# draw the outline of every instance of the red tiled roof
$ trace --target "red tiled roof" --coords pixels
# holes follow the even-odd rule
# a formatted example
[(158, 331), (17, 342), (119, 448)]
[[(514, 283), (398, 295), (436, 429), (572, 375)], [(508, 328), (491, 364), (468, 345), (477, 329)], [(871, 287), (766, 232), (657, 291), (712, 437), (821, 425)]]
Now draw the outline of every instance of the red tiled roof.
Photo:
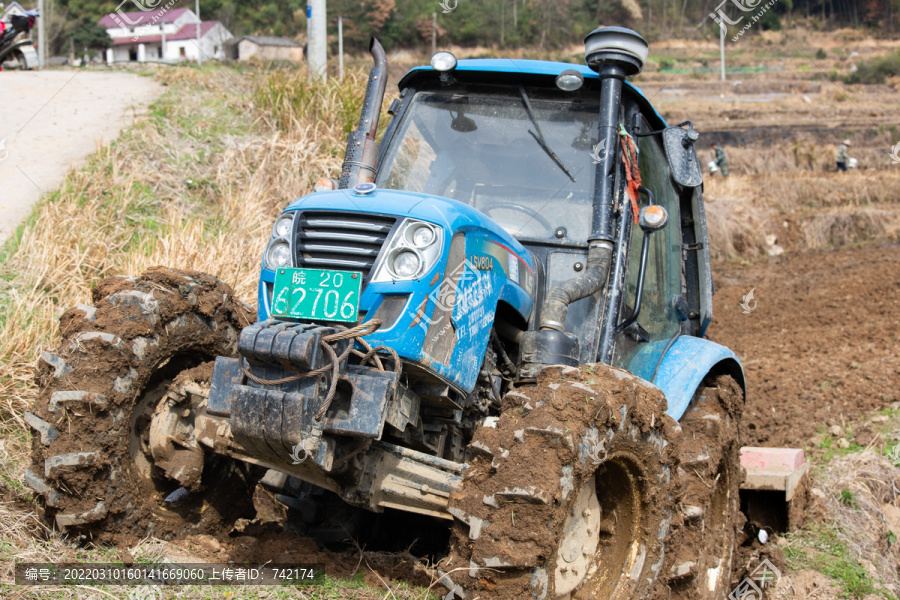
[[(192, 39), (196, 38), (196, 24), (190, 24), (184, 26), (177, 32), (171, 36), (167, 36), (167, 40), (175, 40)], [(209, 31), (219, 23), (218, 21), (203, 21), (201, 24), (201, 37), (205, 36)]]
[[(159, 10), (150, 10), (146, 11), (137, 11), (124, 13), (124, 18), (117, 14), (108, 14), (101, 18), (98, 24), (106, 28), (116, 28), (124, 26), (131, 27), (139, 26), (151, 21), (158, 15)], [(190, 9), (185, 8), (167, 10), (153, 23), (162, 22), (173, 22)]]
[[(161, 34), (153, 33), (155, 34), (142, 36), (132, 36), (113, 38), (113, 45), (118, 46), (145, 43), (154, 43), (161, 42), (162, 38)], [(196, 39), (196, 24), (189, 24), (184, 26), (177, 32), (171, 35), (166, 36), (166, 41), (174, 41), (181, 40)], [(219, 23), (218, 21), (205, 21), (201, 23), (201, 37), (205, 36), (209, 31)]]

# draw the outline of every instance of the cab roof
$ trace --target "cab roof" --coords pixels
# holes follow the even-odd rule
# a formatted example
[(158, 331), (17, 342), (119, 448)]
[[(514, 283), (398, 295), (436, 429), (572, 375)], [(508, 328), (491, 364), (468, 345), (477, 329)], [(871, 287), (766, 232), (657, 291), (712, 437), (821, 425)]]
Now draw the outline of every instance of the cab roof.
[[(476, 79), (492, 80), (498, 83), (502, 82), (496, 75), (507, 75), (509, 79), (532, 80), (536, 79), (545, 85), (553, 85), (549, 82), (564, 71), (573, 69), (578, 71), (587, 80), (599, 80), (598, 74), (585, 65), (536, 60), (500, 58), (496, 59), (458, 59), (457, 67), (449, 73), (463, 73), (472, 74)], [(422, 77), (435, 77), (438, 72), (431, 66), (420, 66), (412, 69), (399, 81), (398, 88), (403, 89)], [(664, 128), (668, 125), (640, 89), (626, 80), (624, 86), (633, 92), (642, 108), (647, 108), (655, 114)], [(477, 77), (481, 73), (486, 77)]]

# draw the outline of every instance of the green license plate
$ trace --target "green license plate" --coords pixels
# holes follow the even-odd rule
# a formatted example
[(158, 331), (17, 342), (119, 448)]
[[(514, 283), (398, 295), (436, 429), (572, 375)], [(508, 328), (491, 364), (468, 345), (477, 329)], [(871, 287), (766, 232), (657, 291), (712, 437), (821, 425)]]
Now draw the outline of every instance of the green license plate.
[(272, 309), (273, 316), (308, 320), (352, 322), (357, 321), (362, 277), (362, 273), (358, 272), (317, 269), (279, 268), (276, 272), (274, 286)]

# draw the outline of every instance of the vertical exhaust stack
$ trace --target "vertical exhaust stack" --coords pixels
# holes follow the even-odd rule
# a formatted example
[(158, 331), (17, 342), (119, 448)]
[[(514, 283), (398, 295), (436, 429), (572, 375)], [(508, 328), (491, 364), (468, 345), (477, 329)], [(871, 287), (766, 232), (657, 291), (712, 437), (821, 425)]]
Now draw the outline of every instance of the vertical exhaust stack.
[(602, 27), (591, 32), (585, 39), (585, 59), (589, 67), (598, 73), (601, 83), (601, 102), (599, 118), (600, 130), (598, 156), (607, 158), (598, 164), (594, 201), (591, 240), (614, 241), (613, 220), (613, 210), (615, 174), (619, 161), (615, 160), (618, 135), (618, 126), (623, 78), (640, 73), (647, 58), (649, 49), (645, 40), (636, 32), (622, 27)]
[(374, 181), (378, 151), (378, 143), (375, 139), (387, 81), (387, 67), (385, 51), (377, 39), (371, 38), (370, 51), (374, 61), (374, 65), (370, 72), (363, 105), (357, 129), (349, 134), (338, 187), (342, 189), (351, 188), (360, 183)]
[(642, 70), (649, 51), (647, 43), (637, 32), (621, 27), (600, 27), (585, 37), (585, 59), (588, 66), (599, 74), (601, 89), (597, 154), (602, 159), (596, 168), (592, 221), (587, 264), (583, 275), (560, 283), (549, 292), (543, 305), (539, 323), (540, 330), (563, 332), (569, 304), (598, 292), (607, 281), (615, 238), (614, 225), (615, 173), (619, 164), (617, 148), (619, 115), (621, 99), (622, 83), (625, 77), (637, 74)]

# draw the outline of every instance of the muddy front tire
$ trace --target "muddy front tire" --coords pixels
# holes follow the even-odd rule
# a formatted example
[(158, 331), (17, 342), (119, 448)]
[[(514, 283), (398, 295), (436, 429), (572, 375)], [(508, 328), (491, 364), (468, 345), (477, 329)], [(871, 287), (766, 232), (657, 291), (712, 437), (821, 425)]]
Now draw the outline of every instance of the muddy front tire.
[(41, 392), (32, 412), (25, 417), (34, 430), (31, 468), (26, 473), (26, 482), (41, 497), (47, 519), (62, 532), (110, 541), (151, 534), (161, 538), (186, 533), (211, 532), (252, 511), (251, 499), (255, 473), (245, 465), (214, 455), (188, 466), (203, 473), (188, 484), (189, 491), (156, 464), (148, 447), (151, 418), (161, 402), (172, 401), (169, 392), (177, 387), (185, 410), (195, 409), (201, 398), (183, 396), (183, 385), (188, 382), (201, 396), (215, 356), (234, 356), (240, 329), (251, 321), (252, 314), (226, 284), (206, 274), (156, 268), (137, 278), (115, 277), (104, 280), (93, 292), (93, 306), (80, 305), (63, 314), (60, 326), (63, 340), (57, 352), (43, 354), (37, 371)]
[(443, 567), (448, 587), (486, 598), (591, 598), (618, 599), (647, 597), (656, 591), (664, 562), (664, 541), (668, 534), (673, 503), (672, 481), (679, 426), (665, 414), (665, 399), (660, 391), (626, 372), (602, 365), (588, 365), (578, 368), (552, 367), (541, 372), (536, 385), (508, 393), (498, 423), (478, 429), (469, 450), (475, 455), (466, 472), (462, 489), (450, 497), (450, 512), (456, 517), (450, 555)]
[(743, 392), (733, 378), (727, 375), (709, 376), (696, 391), (680, 423), (683, 429), (679, 468), (676, 473), (680, 499), (677, 514), (669, 544), (670, 549), (666, 574), (672, 598), (683, 600), (719, 600), (729, 595), (736, 533), (742, 523), (739, 494), (741, 479), (739, 426), (743, 408)]

